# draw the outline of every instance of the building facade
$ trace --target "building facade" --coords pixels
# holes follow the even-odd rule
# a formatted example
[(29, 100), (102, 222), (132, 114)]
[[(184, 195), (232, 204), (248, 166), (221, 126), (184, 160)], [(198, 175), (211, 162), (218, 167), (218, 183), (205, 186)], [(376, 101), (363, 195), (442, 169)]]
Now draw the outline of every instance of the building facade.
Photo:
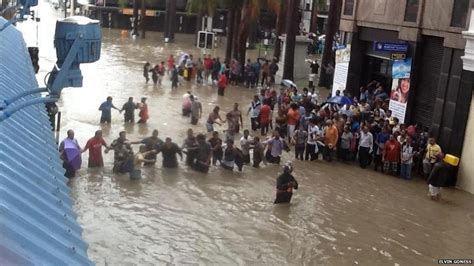
[[(458, 186), (474, 194), (474, 163), (473, 165), (474, 158), (474, 96), (471, 102), (470, 113), (468, 119), (463, 150), (463, 159), (461, 162), (458, 177)], [(474, 76), (474, 7), (471, 8), (470, 25), (468, 30), (463, 32), (463, 36), (467, 41), (465, 50), (465, 54), (463, 58), (463, 71), (470, 73), (471, 77)]]
[(393, 68), (395, 60), (406, 58), (411, 66), (409, 92), (403, 114), (405, 123), (420, 123), (430, 129), (446, 153), (461, 156), (472, 97), (473, 83), (472, 76), (461, 67), (466, 42), (461, 35), (466, 30), (470, 15), (469, 11), (473, 5), (474, 0), (344, 0), (341, 14), (340, 29), (344, 41), (351, 44), (351, 53), (346, 90), (358, 96), (360, 87), (373, 80), (381, 82), (389, 96), (395, 86)]

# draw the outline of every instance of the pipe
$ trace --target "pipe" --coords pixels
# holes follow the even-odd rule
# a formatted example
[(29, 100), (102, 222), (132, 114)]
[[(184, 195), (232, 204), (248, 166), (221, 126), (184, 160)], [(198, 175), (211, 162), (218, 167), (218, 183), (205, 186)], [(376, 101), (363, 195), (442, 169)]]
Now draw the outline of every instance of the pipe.
[(59, 100), (59, 98), (57, 97), (40, 97), (42, 98), (37, 98), (26, 101), (20, 104), (14, 106), (10, 108), (8, 108), (2, 112), (0, 112), (0, 122), (4, 121), (16, 112), (26, 107), (38, 104), (42, 104), (55, 102)]
[(0, 110), (4, 110), (6, 108), (11, 104), (17, 100), (28, 95), (34, 94), (36, 93), (47, 92), (47, 88), (45, 87), (46, 88), (41, 88), (30, 90), (24, 91), (15, 95), (10, 98), (3, 100), (3, 102), (0, 102)]

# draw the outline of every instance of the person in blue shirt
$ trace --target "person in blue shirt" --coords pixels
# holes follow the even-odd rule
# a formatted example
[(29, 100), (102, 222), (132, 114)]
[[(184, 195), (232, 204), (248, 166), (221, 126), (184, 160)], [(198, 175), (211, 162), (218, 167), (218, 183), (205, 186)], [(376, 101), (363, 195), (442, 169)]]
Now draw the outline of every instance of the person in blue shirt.
[(120, 113), (120, 110), (112, 104), (112, 97), (108, 96), (110, 97), (107, 97), (107, 100), (100, 105), (99, 110), (100, 111), (102, 112), (101, 116), (100, 121), (101, 124), (106, 123), (110, 124), (111, 122), (111, 109), (113, 108), (119, 111)]
[(259, 82), (261, 67), (260, 59), (257, 59), (253, 66), (253, 67), (255, 74), (255, 86), (258, 86)]

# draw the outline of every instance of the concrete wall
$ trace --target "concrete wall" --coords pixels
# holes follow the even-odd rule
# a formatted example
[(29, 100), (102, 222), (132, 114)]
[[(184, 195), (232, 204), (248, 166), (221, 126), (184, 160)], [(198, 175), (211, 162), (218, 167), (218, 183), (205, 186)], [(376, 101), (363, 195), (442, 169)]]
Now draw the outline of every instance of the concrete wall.
[(391, 25), (396, 26), (401, 25), (403, 20), (404, 12), (400, 12), (405, 9), (406, 0), (357, 0), (356, 17), (357, 22), (371, 22), (379, 24), (386, 24), (385, 26)]
[[(465, 43), (462, 37), (461, 32), (467, 28), (467, 24), (464, 29), (450, 26), (454, 0), (420, 0), (420, 4), (417, 21), (416, 23), (404, 21), (405, 10), (407, 0), (356, 0), (355, 17), (341, 15), (340, 31), (357, 31), (356, 25), (366, 27), (398, 31), (400, 35), (399, 39), (409, 41), (418, 41), (421, 34), (425, 35), (443, 37), (444, 39), (444, 46), (457, 49), (464, 49)], [(471, 0), (471, 6), (474, 6), (474, 0)]]
[(473, 193), (474, 193), (474, 131), (474, 98), (472, 98), (471, 106), (470, 111), (466, 133), (464, 141), (463, 153), (461, 162), (458, 174), (458, 180), (457, 184), (460, 189)]

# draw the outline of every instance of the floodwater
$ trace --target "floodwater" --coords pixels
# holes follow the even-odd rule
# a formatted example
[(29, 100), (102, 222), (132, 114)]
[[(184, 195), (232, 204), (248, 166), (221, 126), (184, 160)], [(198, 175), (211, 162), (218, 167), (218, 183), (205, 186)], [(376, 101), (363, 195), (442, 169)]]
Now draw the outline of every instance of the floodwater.
[[(195, 172), (181, 164), (178, 170), (161, 169), (161, 159), (156, 166), (143, 169), (143, 179), (131, 182), (127, 175), (112, 174), (113, 154), (109, 153), (105, 157), (104, 169), (90, 170), (84, 167), (70, 183), (80, 224), (84, 227), (83, 237), (89, 244), (88, 256), (98, 265), (181, 265), (185, 264), (224, 265), (432, 265), (442, 258), (474, 258), (474, 196), (464, 192), (450, 189), (445, 191), (442, 202), (434, 202), (428, 199), (426, 185), (420, 180), (406, 181), (339, 163), (313, 162), (295, 162), (295, 176), (300, 185), (290, 205), (280, 206), (273, 205), (276, 178), (281, 169), (271, 164), (260, 169), (245, 167), (243, 173), (233, 172), (213, 167), (207, 175)], [(99, 129), (103, 129), (105, 139), (109, 144), (121, 130), (127, 130), (129, 140), (138, 140), (150, 135), (153, 129), (160, 129), (160, 138), (171, 137), (180, 145), (188, 128), (192, 128), (197, 132), (205, 132), (205, 118), (214, 106), (219, 105), (225, 111), (229, 110), (234, 102), (239, 102), (245, 110), (254, 91), (237, 87), (229, 87), (225, 97), (217, 97), (215, 87), (185, 84), (172, 91), (167, 77), (161, 89), (146, 85), (142, 77), (142, 66), (145, 61), (155, 63), (165, 59), (168, 55), (190, 50), (196, 55), (201, 52), (191, 47), (192, 36), (177, 35), (175, 44), (163, 44), (162, 33), (147, 33), (146, 40), (122, 38), (119, 30), (103, 29), (102, 57), (99, 62), (81, 66), (84, 77), (84, 87), (64, 89), (59, 106), (63, 117), (60, 138), (64, 138), (66, 129), (74, 129), (81, 145)], [(146, 126), (125, 126), (119, 113), (113, 112), (112, 126), (101, 128), (98, 124), (100, 114), (97, 108), (109, 95), (114, 97), (114, 103), (120, 107), (131, 95), (137, 100), (143, 96), (148, 97), (151, 118)], [(40, 14), (42, 21), (39, 26), (40, 68), (39, 81), (52, 66), (55, 56), (53, 48), (54, 20), (59, 13), (42, 4)], [(203, 118), (196, 127), (190, 125), (188, 119), (181, 117), (181, 95), (190, 89), (203, 102)], [(26, 22), (19, 26), (27, 32), (34, 32), (34, 23)], [(284, 154), (284, 160), (292, 159), (292, 153)], [(249, 118), (244, 118), (245, 128), (249, 127)], [(87, 163), (87, 153), (82, 160)]]

